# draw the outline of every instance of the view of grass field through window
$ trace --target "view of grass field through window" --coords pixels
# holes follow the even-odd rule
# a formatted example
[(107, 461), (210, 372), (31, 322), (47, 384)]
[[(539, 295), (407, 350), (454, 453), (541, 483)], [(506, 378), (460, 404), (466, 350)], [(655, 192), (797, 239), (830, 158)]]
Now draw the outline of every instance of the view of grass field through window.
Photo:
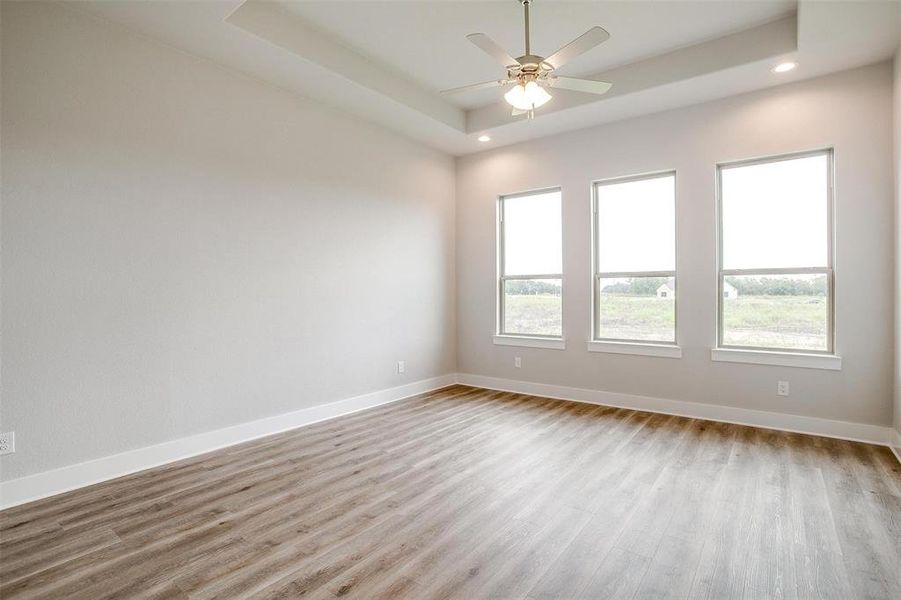
[(676, 342), (675, 311), (675, 173), (658, 173), (644, 176), (598, 182), (595, 186), (596, 220), (595, 249), (596, 274), (594, 339), (630, 342), (657, 342), (672, 343)]
[(556, 336), (562, 336), (562, 288), (560, 280), (515, 280), (505, 282), (504, 307), (504, 331), (508, 333)]
[(561, 194), (558, 189), (502, 197), (500, 205), (502, 244), (501, 263), (500, 334), (562, 337), (562, 227)]
[[(735, 289), (733, 295), (724, 299), (724, 344), (768, 348), (811, 349), (827, 350), (828, 310), (826, 277), (821, 275), (763, 276), (726, 277), (726, 282)], [(599, 296), (599, 333), (601, 338), (659, 341), (672, 341), (675, 320), (673, 297), (661, 298), (659, 288), (667, 283), (667, 278), (642, 277), (613, 280), (605, 280)], [(505, 292), (507, 331), (524, 331), (547, 335), (560, 335), (560, 284), (555, 281), (524, 280), (507, 283)]]
[(737, 297), (723, 299), (723, 345), (802, 350), (828, 350), (828, 312), (827, 279), (825, 275), (777, 275), (768, 277), (746, 276), (725, 277), (725, 281), (737, 289)]
[(721, 182), (721, 274), (722, 296), (719, 300), (722, 319), (720, 345), (783, 350), (829, 351), (831, 347), (830, 332), (830, 280), (831, 276), (829, 198), (831, 152), (822, 152), (721, 166), (719, 170)]
[(649, 277), (599, 279), (597, 334), (599, 339), (675, 342), (675, 287), (673, 278)]
[[(751, 346), (760, 348), (827, 349), (828, 307), (825, 276), (782, 275), (766, 277), (727, 277), (726, 282), (736, 290), (723, 302), (724, 344), (732, 346)], [(658, 289), (668, 283), (665, 277), (637, 277), (628, 279), (604, 280), (598, 309), (600, 338), (658, 341), (672, 340), (676, 302), (671, 298), (660, 298)], [(510, 332), (524, 331), (545, 335), (560, 335), (560, 281), (530, 281), (508, 282), (505, 296), (507, 327)]]
[[(830, 196), (831, 151), (720, 165), (720, 346), (777, 350), (831, 351), (831, 319)], [(593, 340), (676, 343), (675, 198), (675, 173), (670, 172), (596, 182), (594, 200), (595, 326)], [(562, 258), (561, 197), (559, 189), (503, 197), (500, 207), (502, 232), (500, 334), (562, 336)]]

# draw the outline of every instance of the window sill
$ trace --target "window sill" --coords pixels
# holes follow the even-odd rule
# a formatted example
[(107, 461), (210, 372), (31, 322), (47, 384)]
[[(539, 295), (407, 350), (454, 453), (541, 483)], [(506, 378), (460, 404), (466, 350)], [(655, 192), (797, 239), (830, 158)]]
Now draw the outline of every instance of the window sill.
[(587, 341), (587, 350), (590, 352), (597, 352), (623, 354), (673, 358), (682, 358), (682, 350), (680, 346), (668, 344), (604, 341)]
[(715, 361), (754, 364), (832, 370), (841, 370), (842, 360), (840, 356), (827, 354), (813, 354), (739, 349), (711, 348), (711, 360)]
[(493, 343), (496, 345), (524, 347), (565, 350), (565, 340), (561, 338), (551, 338), (507, 335), (493, 335)]

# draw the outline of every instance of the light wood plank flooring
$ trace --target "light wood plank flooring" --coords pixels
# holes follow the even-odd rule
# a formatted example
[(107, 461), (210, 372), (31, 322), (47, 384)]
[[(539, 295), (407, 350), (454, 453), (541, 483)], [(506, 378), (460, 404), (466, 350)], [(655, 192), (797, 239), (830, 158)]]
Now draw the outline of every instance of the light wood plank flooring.
[(440, 391), (234, 447), (0, 512), (0, 595), (4, 598), (192, 598), (594, 598), (836, 598), (901, 598), (901, 467), (885, 447), (456, 386)]

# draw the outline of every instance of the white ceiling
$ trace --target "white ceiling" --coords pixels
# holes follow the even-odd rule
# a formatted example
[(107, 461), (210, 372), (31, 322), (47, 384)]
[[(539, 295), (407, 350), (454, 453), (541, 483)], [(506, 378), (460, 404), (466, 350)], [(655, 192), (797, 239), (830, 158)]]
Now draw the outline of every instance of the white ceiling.
[[(464, 38), (469, 33), (484, 32), (516, 57), (524, 53), (522, 8), (517, 0), (461, 2), (394, 2), (338, 1), (280, 2), (289, 10), (340, 41), (404, 73), (433, 92), (497, 78), (505, 71)], [(546, 56), (595, 25), (601, 25), (612, 35), (609, 41), (575, 60), (559, 72), (566, 75), (582, 76), (745, 29), (794, 14), (797, 4), (795, 0), (722, 1), (610, 2), (567, 2), (556, 0), (535, 0), (531, 10), (532, 52)], [(484, 90), (449, 97), (449, 101), (463, 108), (481, 106), (497, 100), (497, 90)]]
[[(98, 1), (69, 4), (275, 85), (383, 125), (450, 153), (463, 154), (484, 149), (474, 138), (488, 132), (495, 146), (766, 87), (888, 59), (898, 43), (900, 3), (889, 0), (826, 2), (819, 0), (706, 1), (654, 0), (579, 2), (532, 0), (532, 50), (547, 55), (595, 24), (609, 30), (612, 39), (561, 69), (562, 74), (604, 79), (615, 83), (610, 94), (600, 97), (559, 90), (533, 121), (511, 117), (497, 90), (486, 90), (450, 97), (437, 94), (438, 90), (496, 78), (501, 74), (492, 61), (464, 39), (467, 33), (485, 32), (517, 57), (522, 51), (522, 12), (517, 0), (476, 1), (292, 1), (288, 0)], [(799, 69), (779, 77), (769, 72), (771, 65), (787, 57), (799, 61)]]

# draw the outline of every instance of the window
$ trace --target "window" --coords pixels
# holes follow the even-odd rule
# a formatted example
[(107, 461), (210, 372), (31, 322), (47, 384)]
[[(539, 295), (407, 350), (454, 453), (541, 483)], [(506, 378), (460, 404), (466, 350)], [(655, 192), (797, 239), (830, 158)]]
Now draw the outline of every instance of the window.
[(562, 338), (562, 211), (561, 190), (555, 189), (505, 196), (501, 197), (498, 204), (499, 228), (498, 333), (503, 336), (519, 336)]
[(718, 169), (719, 205), (719, 312), (718, 345), (724, 348), (829, 353), (833, 351), (832, 319), (833, 311), (832, 224), (832, 150), (720, 165)]
[(668, 172), (596, 182), (594, 186), (594, 301), (594, 340), (661, 344), (676, 344), (675, 315), (676, 289), (675, 254), (675, 172)]

